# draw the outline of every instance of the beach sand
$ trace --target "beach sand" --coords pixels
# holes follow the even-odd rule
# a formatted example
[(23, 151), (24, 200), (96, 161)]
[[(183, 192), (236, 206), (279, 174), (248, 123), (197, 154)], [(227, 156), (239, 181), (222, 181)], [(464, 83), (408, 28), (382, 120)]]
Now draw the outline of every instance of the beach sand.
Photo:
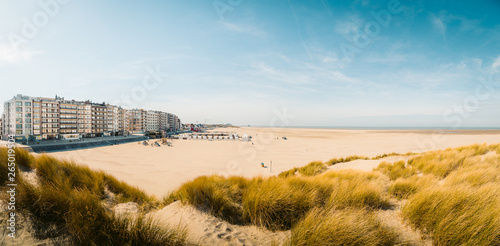
[[(184, 183), (202, 175), (218, 174), (223, 175), (241, 175), (247, 177), (275, 175), (290, 168), (303, 166), (314, 160), (326, 161), (332, 158), (353, 155), (362, 155), (371, 157), (386, 153), (422, 152), (435, 149), (442, 149), (478, 143), (500, 143), (500, 130), (484, 131), (441, 131), (437, 133), (427, 130), (420, 131), (400, 130), (349, 130), (282, 128), (259, 128), (245, 127), (218, 129), (222, 131), (232, 131), (242, 135), (247, 134), (252, 137), (252, 142), (232, 141), (184, 140), (173, 140), (173, 146), (151, 147), (133, 143), (80, 150), (49, 153), (55, 157), (69, 159), (96, 169), (103, 170), (160, 198)], [(351, 168), (369, 171), (381, 161), (359, 160), (351, 163), (345, 163), (331, 169)], [(265, 168), (261, 168), (261, 162), (265, 164)], [(289, 140), (282, 140), (284, 135)]]

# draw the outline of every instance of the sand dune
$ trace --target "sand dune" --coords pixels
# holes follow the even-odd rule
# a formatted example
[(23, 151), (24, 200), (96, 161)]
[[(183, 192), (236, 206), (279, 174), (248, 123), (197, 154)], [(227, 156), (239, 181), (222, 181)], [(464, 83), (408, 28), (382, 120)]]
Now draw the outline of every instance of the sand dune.
[(201, 245), (271, 245), (272, 242), (284, 242), (290, 234), (290, 231), (282, 232), (272, 232), (265, 229), (254, 226), (245, 226), (233, 225), (225, 221), (219, 219), (211, 215), (202, 212), (190, 205), (183, 205), (179, 202), (175, 202), (161, 210), (150, 213), (149, 216), (172, 228), (178, 226), (186, 228), (188, 233), (188, 239), (192, 242)]

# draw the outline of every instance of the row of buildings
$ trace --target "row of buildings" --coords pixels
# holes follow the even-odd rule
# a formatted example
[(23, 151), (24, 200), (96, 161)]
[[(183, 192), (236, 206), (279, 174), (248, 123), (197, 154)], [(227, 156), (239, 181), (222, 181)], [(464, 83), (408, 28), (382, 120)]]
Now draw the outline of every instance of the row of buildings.
[(179, 130), (181, 125), (180, 119), (175, 115), (167, 112), (139, 109), (125, 109), (121, 107), (104, 103), (96, 103), (89, 101), (66, 100), (60, 97), (48, 98), (18, 95), (4, 103), (4, 110), (0, 122), (0, 135), (5, 139), (8, 134), (16, 134), (16, 141), (56, 139), (72, 139), (135, 134), (143, 134), (149, 132), (167, 132)]

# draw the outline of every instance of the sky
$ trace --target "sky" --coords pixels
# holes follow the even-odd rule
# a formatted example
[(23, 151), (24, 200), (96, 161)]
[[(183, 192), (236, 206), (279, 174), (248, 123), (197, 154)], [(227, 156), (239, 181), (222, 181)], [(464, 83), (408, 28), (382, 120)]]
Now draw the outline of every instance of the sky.
[(112, 103), (128, 108), (141, 108), (166, 111), (178, 115), (183, 123), (228, 123), (236, 125), (277, 126), (428, 127), (458, 128), (465, 127), (500, 127), (500, 1), (468, 1), (362, 0), (356, 1), (240, 0), (142, 1), (118, 0), (102, 1), (53, 0), (29, 1), (0, 0), (0, 101), (7, 101), (17, 94), (50, 97), (57, 95), (70, 99)]

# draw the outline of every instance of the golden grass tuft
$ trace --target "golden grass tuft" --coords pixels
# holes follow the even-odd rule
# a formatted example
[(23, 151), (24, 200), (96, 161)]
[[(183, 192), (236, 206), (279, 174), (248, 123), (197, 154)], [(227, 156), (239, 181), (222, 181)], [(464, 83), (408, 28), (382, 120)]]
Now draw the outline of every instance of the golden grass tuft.
[(405, 161), (399, 161), (394, 163), (384, 162), (380, 163), (378, 167), (375, 170), (379, 171), (387, 175), (391, 180), (395, 180), (399, 178), (406, 178), (411, 176), (415, 174), (416, 170), (413, 166), (407, 165)]
[(402, 208), (403, 215), (413, 226), (429, 234), (432, 238), (435, 245), (500, 245), (500, 239), (500, 158), (496, 151), (500, 145), (486, 145), (482, 144), (426, 153), (412, 161), (412, 165), (426, 173), (430, 173), (445, 179), (439, 185), (428, 185), (415, 193)]
[[(21, 169), (27, 171), (33, 169), (34, 161), (34, 157), (30, 155), (28, 151), (22, 148), (18, 148), (10, 149), (4, 147), (0, 147), (0, 185), (4, 185), (10, 177), (8, 173), (14, 170), (15, 176), (15, 180), (20, 181), (21, 179), (19, 172)], [(9, 165), (9, 151), (14, 154), (14, 160), (15, 165), (13, 166)]]
[(298, 171), (301, 175), (306, 176), (313, 176), (322, 173), (327, 170), (327, 167), (323, 162), (319, 161), (314, 161), (312, 162), (311, 162), (307, 165), (298, 169)]
[(329, 160), (326, 164), (328, 166), (334, 165), (340, 163), (348, 162), (361, 159), (362, 160), (369, 160), (370, 158), (364, 156), (360, 156), (354, 155), (353, 156), (349, 156), (344, 158), (334, 158)]
[(213, 175), (211, 176), (202, 176), (195, 179), (182, 185), (174, 194), (176, 198), (193, 205), (200, 209), (209, 212), (215, 216), (233, 223), (242, 223), (243, 213), (242, 202), (243, 190), (246, 189), (251, 181), (241, 177), (234, 177), (226, 178), (222, 176)]
[(115, 178), (115, 177), (107, 174), (103, 174), (102, 178), (106, 187), (113, 193), (118, 194), (116, 197), (119, 203), (130, 202), (135, 202), (139, 204), (150, 204), (155, 202), (155, 198), (146, 194), (144, 191), (136, 187), (128, 185), (128, 184)]
[(411, 197), (402, 210), (405, 217), (416, 227), (429, 233), (432, 237), (436, 245), (500, 245), (500, 192), (498, 183), (491, 183), (476, 189), (466, 185), (460, 185), (436, 187), (425, 189)]
[(308, 187), (309, 189), (293, 183), (294, 177), (285, 180), (278, 178), (270, 178), (265, 180), (261, 183), (252, 185), (249, 189), (245, 191), (243, 202), (244, 213), (243, 216), (254, 224), (265, 227), (271, 230), (285, 230), (289, 229), (306, 214), (308, 210), (314, 206), (314, 199), (311, 197), (315, 194), (309, 191), (315, 187)]
[(374, 214), (362, 209), (354, 209), (352, 208), (343, 210), (314, 208), (293, 228), (290, 239), (286, 245), (394, 245), (398, 243), (398, 234), (391, 229), (382, 225)]
[(434, 186), (438, 184), (438, 180), (433, 174), (427, 174), (422, 176), (415, 175), (408, 178), (398, 178), (389, 186), (388, 191), (391, 194), (400, 199), (405, 199), (427, 187)]

